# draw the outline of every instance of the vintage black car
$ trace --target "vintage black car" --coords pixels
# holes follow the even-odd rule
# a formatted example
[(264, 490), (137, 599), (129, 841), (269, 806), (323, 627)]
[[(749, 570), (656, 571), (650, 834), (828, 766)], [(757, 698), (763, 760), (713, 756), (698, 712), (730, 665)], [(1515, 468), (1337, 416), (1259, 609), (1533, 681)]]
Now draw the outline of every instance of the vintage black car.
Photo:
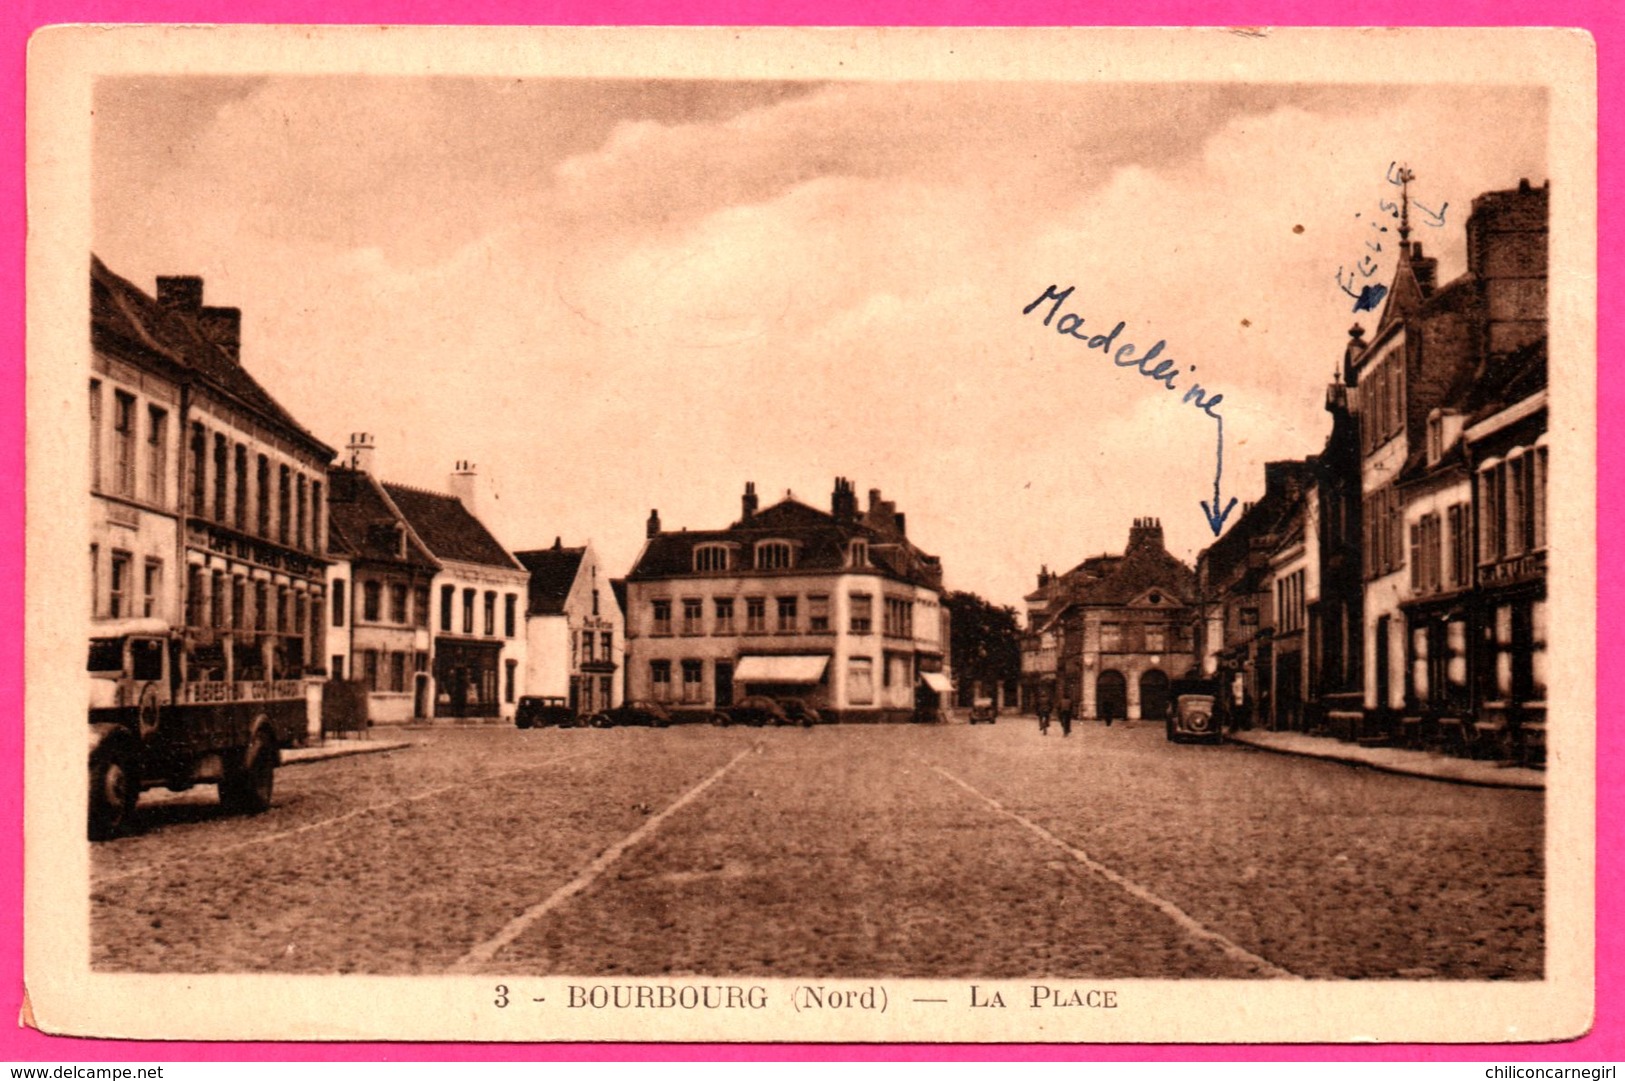
[(669, 710), (661, 703), (651, 700), (634, 700), (612, 708), (600, 711), (592, 716), (589, 723), (596, 728), (605, 728), (621, 726), (643, 726), (661, 728), (667, 727), (672, 720)]
[(515, 718), (516, 728), (525, 729), (536, 727), (575, 727), (578, 717), (565, 698), (548, 696), (523, 696), (518, 703)]
[(719, 713), (714, 720), (720, 724), (740, 724), (752, 726), (777, 725), (796, 725), (809, 726), (819, 722), (819, 715), (801, 699), (793, 698), (776, 699), (763, 695), (752, 695), (744, 698), (727, 710)]
[(1219, 742), (1222, 738), (1218, 714), (1219, 692), (1217, 680), (1186, 678), (1172, 681), (1170, 687), (1166, 734), (1168, 742), (1198, 741)]
[(977, 698), (972, 705), (969, 720), (971, 724), (983, 723), (994, 724), (997, 718), (997, 708), (992, 698)]

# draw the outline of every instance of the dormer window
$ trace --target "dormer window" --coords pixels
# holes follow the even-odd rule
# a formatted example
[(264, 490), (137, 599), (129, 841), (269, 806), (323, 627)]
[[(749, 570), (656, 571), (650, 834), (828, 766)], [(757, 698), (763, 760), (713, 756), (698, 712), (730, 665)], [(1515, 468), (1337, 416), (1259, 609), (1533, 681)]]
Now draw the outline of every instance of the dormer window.
[(729, 570), (730, 565), (730, 552), (728, 546), (719, 544), (705, 544), (695, 547), (693, 555), (693, 569), (697, 572), (717, 572)]
[(787, 541), (762, 541), (757, 544), (755, 550), (755, 565), (757, 569), (789, 569), (793, 564), (792, 546)]
[(868, 545), (866, 540), (853, 540), (849, 546), (849, 565), (853, 567), (864, 567), (869, 565)]

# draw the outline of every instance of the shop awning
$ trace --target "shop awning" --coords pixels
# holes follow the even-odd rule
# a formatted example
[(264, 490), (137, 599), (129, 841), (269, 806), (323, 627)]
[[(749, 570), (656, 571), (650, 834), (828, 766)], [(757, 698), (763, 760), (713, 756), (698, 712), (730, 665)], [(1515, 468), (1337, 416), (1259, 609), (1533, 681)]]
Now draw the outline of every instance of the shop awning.
[(736, 683), (773, 683), (806, 684), (818, 683), (823, 677), (829, 658), (824, 655), (784, 655), (780, 656), (749, 656), (740, 658), (733, 677)]
[(920, 679), (932, 690), (939, 693), (950, 693), (953, 687), (947, 677), (939, 672), (921, 672)]

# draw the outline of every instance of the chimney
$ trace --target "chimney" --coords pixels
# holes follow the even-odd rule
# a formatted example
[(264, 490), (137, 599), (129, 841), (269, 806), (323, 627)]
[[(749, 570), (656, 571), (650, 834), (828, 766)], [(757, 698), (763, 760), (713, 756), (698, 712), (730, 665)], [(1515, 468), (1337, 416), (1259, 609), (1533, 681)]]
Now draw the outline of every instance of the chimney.
[(346, 465), (353, 470), (371, 475), (376, 475), (376, 445), (372, 434), (364, 433), (352, 433), (346, 448), (347, 454)]
[(1437, 282), (1437, 258), (1424, 258), (1422, 242), (1411, 242), (1411, 267), (1423, 296), (1428, 297), (1434, 292)]
[[(646, 523), (646, 537), (652, 538), (658, 535), (661, 531), (661, 521), (657, 510), (652, 508)], [(753, 498), (753, 493), (749, 493), (746, 498)]]
[[(742, 498), (742, 520), (747, 522), (751, 520), (757, 511), (759, 504), (754, 482), (747, 481)], [(653, 530), (649, 536), (653, 536), (658, 530), (658, 517), (652, 514)]]
[(831, 499), (831, 514), (838, 520), (844, 522), (854, 522), (858, 514), (858, 505), (853, 484), (849, 479), (837, 477)]
[(201, 310), (204, 290), (203, 278), (196, 276), (161, 276), (156, 279), (158, 305), (165, 311), (196, 315)]
[(449, 483), (450, 494), (457, 498), (471, 515), (478, 517), (478, 476), (476, 464), (466, 460), (459, 460), (456, 464)]
[(198, 312), (199, 327), (205, 337), (227, 354), (234, 363), (240, 363), (241, 311), (234, 307), (203, 307)]
[(868, 496), (869, 511), (872, 513), (878, 509), (881, 501), (881, 490), (877, 488), (869, 489)]
[(1146, 517), (1133, 519), (1127, 547), (1125, 555), (1142, 548), (1160, 550), (1164, 548), (1164, 537), (1160, 519)]
[(562, 536), (556, 536), (554, 543), (552, 547), (553, 551), (557, 552), (562, 550)]
[(893, 515), (896, 530), (899, 535), (906, 536), (906, 515), (900, 512)]

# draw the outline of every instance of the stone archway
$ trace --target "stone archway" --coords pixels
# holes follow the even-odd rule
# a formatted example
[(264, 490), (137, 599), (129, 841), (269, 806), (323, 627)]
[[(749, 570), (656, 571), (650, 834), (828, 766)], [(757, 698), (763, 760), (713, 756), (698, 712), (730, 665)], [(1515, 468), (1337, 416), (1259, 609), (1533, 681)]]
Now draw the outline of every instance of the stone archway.
[(1168, 675), (1159, 669), (1152, 668), (1142, 673), (1139, 682), (1139, 718), (1155, 721), (1165, 719), (1167, 712), (1169, 699), (1170, 681)]
[(1096, 685), (1096, 717), (1103, 719), (1127, 719), (1127, 681), (1122, 672), (1115, 670), (1105, 670), (1098, 675)]

